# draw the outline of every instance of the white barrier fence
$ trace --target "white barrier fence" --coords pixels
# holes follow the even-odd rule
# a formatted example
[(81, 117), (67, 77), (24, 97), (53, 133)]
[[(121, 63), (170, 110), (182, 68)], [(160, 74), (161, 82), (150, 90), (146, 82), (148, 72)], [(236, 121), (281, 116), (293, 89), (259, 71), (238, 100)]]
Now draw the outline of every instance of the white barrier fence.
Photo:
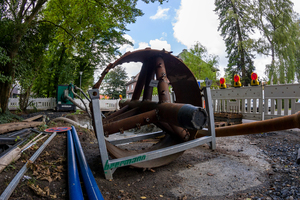
[[(26, 108), (28, 109), (33, 109), (44, 110), (53, 109), (53, 111), (56, 107), (56, 98), (36, 98), (32, 99), (29, 99), (30, 104), (31, 105)], [(100, 105), (101, 111), (114, 111), (119, 109), (119, 100), (100, 100)], [(8, 107), (9, 110), (18, 110), (19, 108), (19, 98), (9, 98), (9, 102)], [(80, 99), (75, 99), (75, 102), (81, 106), (84, 107), (84, 105)], [(84, 99), (84, 101), (88, 108), (89, 110), (89, 104), (88, 100)], [(79, 109), (78, 106), (77, 109)]]
[(300, 102), (296, 102), (300, 100), (300, 84), (284, 84), (280, 85), (252, 86), (237, 88), (222, 89), (212, 90), (213, 108), (215, 112), (230, 112), (239, 113), (243, 114), (243, 118), (246, 119), (261, 120), (274, 118), (293, 114), (300, 111)]
[[(251, 86), (236, 88), (223, 89), (211, 90), (213, 103), (214, 112), (230, 112), (243, 114), (244, 119), (262, 120), (266, 119), (270, 119), (287, 115), (293, 114), (300, 110), (300, 102), (295, 102), (300, 99), (300, 84), (283, 84), (281, 85)], [(33, 106), (29, 106), (28, 109), (34, 109), (34, 107), (40, 110), (55, 109), (56, 105), (56, 98), (35, 98), (37, 99), (29, 99)], [(101, 111), (114, 111), (119, 109), (119, 100), (100, 100), (100, 105)], [(19, 107), (19, 98), (10, 98), (8, 106), (9, 110), (17, 110)], [(74, 100), (83, 107), (85, 105), (78, 99)], [(153, 95), (153, 101), (158, 101), (158, 97)], [(87, 106), (88, 106), (88, 101), (84, 100)]]

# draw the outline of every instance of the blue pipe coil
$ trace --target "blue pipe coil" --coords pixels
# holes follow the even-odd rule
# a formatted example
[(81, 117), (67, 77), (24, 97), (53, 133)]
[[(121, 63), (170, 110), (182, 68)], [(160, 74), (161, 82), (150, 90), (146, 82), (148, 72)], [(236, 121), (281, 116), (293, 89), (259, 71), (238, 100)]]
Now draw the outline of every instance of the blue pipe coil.
[(72, 134), (77, 156), (79, 162), (80, 170), (82, 176), (86, 191), (87, 191), (88, 197), (91, 200), (104, 200), (104, 199), (95, 180), (93, 175), (86, 161), (83, 150), (78, 137), (76, 130), (74, 126), (72, 126)]
[(80, 184), (80, 180), (77, 166), (76, 162), (75, 151), (73, 141), (73, 139), (70, 131), (67, 131), (67, 140), (68, 168), (68, 183), (69, 199), (72, 200), (83, 200), (83, 196), (82, 189)]

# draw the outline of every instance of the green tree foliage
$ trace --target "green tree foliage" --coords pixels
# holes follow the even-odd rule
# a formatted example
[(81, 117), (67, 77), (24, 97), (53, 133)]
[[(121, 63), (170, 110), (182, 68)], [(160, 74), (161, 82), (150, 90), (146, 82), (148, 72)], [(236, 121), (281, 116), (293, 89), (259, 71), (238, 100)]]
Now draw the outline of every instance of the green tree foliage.
[[(10, 59), (7, 55), (6, 50), (0, 46), (0, 65), (4, 65), (10, 61)], [(5, 76), (4, 73), (5, 72), (0, 71), (0, 82), (4, 83), (5, 82), (9, 81), (10, 79), (10, 77), (9, 76)]]
[(6, 77), (6, 81), (0, 81), (0, 107), (2, 108), (2, 112), (6, 111), (9, 95), (10, 90), (11, 86), (14, 81), (16, 72), (17, 65), (15, 60), (23, 37), (32, 24), (32, 22), (39, 12), (44, 4), (45, 4), (46, 0), (29, 1), (25, 0), (18, 0), (14, 1), (2, 0), (0, 3), (0, 41), (1, 41), (0, 46), (6, 51), (6, 55), (9, 59), (9, 62), (4, 63), (0, 63), (0, 74), (5, 77)]
[(208, 53), (206, 47), (205, 47), (198, 42), (192, 48), (188, 50), (184, 50), (179, 56), (187, 66), (193, 73), (197, 80), (203, 80), (207, 78), (216, 82), (217, 73), (218, 69), (216, 67), (218, 64), (218, 56), (211, 54)]
[(121, 95), (124, 97), (126, 96), (126, 89), (125, 85), (127, 81), (128, 77), (124, 67), (118, 66), (117, 66), (106, 75), (103, 80), (100, 90), (104, 92), (103, 93), (104, 95), (108, 95), (111, 98), (118, 99), (120, 94)]
[(295, 74), (296, 59), (295, 54), (298, 41), (297, 35), (299, 32), (299, 24), (295, 23), (295, 14), (293, 11), (293, 3), (289, 0), (258, 0), (253, 2), (255, 2), (253, 11), (256, 16), (256, 25), (260, 32), (262, 36), (257, 43), (257, 52), (271, 57), (271, 63), (266, 66), (266, 74), (268, 75), (269, 81), (278, 82), (284, 83), (285, 81), (290, 82), (294, 80)]
[(297, 37), (296, 47), (295, 58), (296, 62), (295, 67), (296, 65), (296, 76), (299, 83), (300, 81), (300, 20), (299, 20), (294, 24), (299, 27), (297, 29), (298, 31), (297, 32), (296, 39)]
[[(38, 24), (43, 23), (57, 27), (52, 31), (56, 34), (53, 38), (56, 42), (53, 46), (57, 46), (59, 53), (57, 61), (58, 66), (53, 63), (52, 66), (50, 58), (47, 65), (53, 68), (49, 70), (44, 68), (46, 74), (50, 74), (53, 79), (58, 83), (61, 76), (58, 77), (59, 69), (53, 74), (53, 69), (63, 66), (64, 63), (71, 63), (70, 59), (80, 55), (80, 67), (87, 65), (82, 63), (89, 63), (89, 57), (85, 57), (79, 52), (87, 46), (91, 48), (97, 48), (102, 57), (101, 61), (106, 61), (110, 59), (118, 52), (117, 49), (121, 44), (131, 43), (122, 37), (126, 29), (126, 24), (130, 23), (134, 23), (137, 17), (142, 15), (142, 11), (136, 8), (137, 0), (93, 0), (89, 1), (73, 0), (37, 0), (33, 1), (25, 0), (16, 0), (12, 1), (4, 0), (0, 0), (0, 41), (1, 53), (6, 53), (5, 57), (1, 56), (0, 69), (0, 106), (3, 112), (6, 110), (11, 86), (14, 81), (18, 66), (15, 61), (24, 36), (30, 29)], [(142, 0), (145, 2), (163, 2), (163, 0)], [(65, 76), (69, 76), (70, 70), (62, 70), (66, 73), (59, 73)], [(72, 72), (78, 70), (73, 68)], [(84, 62), (81, 58), (84, 58)]]
[(234, 77), (234, 74), (241, 74), (241, 81), (243, 85), (248, 85), (251, 80), (251, 74), (255, 69), (253, 62), (254, 56), (251, 52), (253, 41), (249, 36), (253, 31), (254, 24), (252, 18), (251, 20), (250, 3), (252, 1), (242, 0), (215, 0), (215, 7), (216, 5), (215, 11), (218, 15), (220, 22), (218, 30), (221, 31), (222, 36), (225, 41), (227, 56), (229, 60), (228, 61), (227, 69), (226, 70), (230, 76)]
[(15, 59), (16, 65), (18, 66), (16, 69), (16, 75), (15, 80), (20, 84), (21, 88), (21, 92), (19, 101), (20, 109), (25, 111), (30, 102), (29, 103), (29, 98), (31, 93), (31, 89), (37, 77), (37, 72), (40, 72), (44, 64), (45, 57), (45, 53), (47, 49), (48, 44), (50, 41), (49, 34), (53, 29), (53, 27), (46, 24), (34, 24), (37, 26), (32, 26), (26, 33), (23, 37), (22, 41), (19, 48), (19, 52)]

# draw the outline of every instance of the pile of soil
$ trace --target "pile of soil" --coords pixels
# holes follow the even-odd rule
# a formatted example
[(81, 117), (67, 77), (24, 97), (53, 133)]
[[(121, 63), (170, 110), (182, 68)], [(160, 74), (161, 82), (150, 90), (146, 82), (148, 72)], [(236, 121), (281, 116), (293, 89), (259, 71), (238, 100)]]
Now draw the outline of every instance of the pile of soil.
[[(207, 144), (188, 150), (180, 157), (168, 165), (153, 169), (139, 169), (128, 167), (118, 168), (113, 175), (114, 180), (105, 180), (96, 137), (92, 131), (77, 127), (77, 132), (88, 163), (99, 187), (105, 199), (204, 199), (254, 199), (258, 200), (267, 199), (300, 199), (300, 167), (296, 162), (297, 152), (300, 147), (300, 131), (281, 131), (270, 133), (233, 137), (225, 143), (226, 137), (217, 141), (217, 150), (211, 151)], [(66, 133), (59, 133), (49, 144), (34, 164), (40, 168), (49, 168), (52, 181), (36, 177), (34, 170), (29, 170), (25, 175), (32, 178), (22, 180), (11, 196), (11, 199), (68, 199), (67, 174), (67, 142)], [(20, 159), (6, 168), (0, 175), (0, 192), (2, 193), (12, 179), (37, 149), (30, 149), (24, 153)], [(33, 183), (43, 189), (48, 186), (50, 192), (43, 196), (37, 194), (29, 185)], [(248, 176), (248, 180), (239, 173), (239, 162), (246, 167), (242, 173), (253, 173), (256, 177)], [(220, 191), (217, 181), (224, 181), (216, 179), (221, 175), (225, 180), (224, 189)], [(264, 159), (266, 166), (262, 165), (258, 167), (254, 158)], [(256, 150), (253, 156), (248, 150), (252, 145)], [(62, 121), (54, 126), (71, 126)], [(208, 165), (216, 161), (221, 167)], [(232, 172), (225, 172), (225, 168), (232, 168)], [(240, 141), (246, 141), (248, 145), (240, 144)], [(243, 184), (247, 185), (249, 181), (250, 186), (242, 188)], [(212, 191), (209, 195), (204, 190)], [(242, 178), (245, 183), (240, 183)], [(230, 164), (231, 160), (236, 162)], [(41, 146), (42, 142), (37, 145)]]

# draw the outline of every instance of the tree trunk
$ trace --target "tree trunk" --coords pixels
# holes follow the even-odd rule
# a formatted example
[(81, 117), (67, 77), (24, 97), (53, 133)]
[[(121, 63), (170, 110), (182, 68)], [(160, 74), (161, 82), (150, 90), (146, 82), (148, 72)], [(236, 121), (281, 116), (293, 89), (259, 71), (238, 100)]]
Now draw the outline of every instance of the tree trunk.
[(10, 81), (5, 81), (7, 82), (0, 82), (0, 100), (1, 112), (3, 113), (7, 110), (8, 106), (9, 97), (9, 93), (11, 86), (11, 85)]
[(34, 84), (31, 84), (25, 91), (25, 92), (20, 95), (19, 103), (20, 107), (21, 110), (25, 112), (27, 108), (29, 105), (29, 99), (31, 91), (32, 85)]
[(278, 81), (273, 79), (276, 77), (274, 76), (275, 62), (275, 51), (273, 43), (271, 45), (271, 55), (272, 59), (271, 64), (271, 68), (269, 74), (270, 72), (270, 77), (269, 77), (271, 81), (275, 84), (278, 84), (273, 81), (277, 81), (276, 82)]
[[(54, 91), (58, 90), (57, 89), (58, 83), (59, 83), (59, 79), (61, 71), (60, 69), (62, 68), (63, 59), (65, 55), (66, 48), (64, 44), (62, 43), (60, 58), (59, 59), (56, 67), (55, 68), (55, 74), (54, 78), (55, 84), (53, 90)], [(56, 95), (56, 91), (53, 95), (55, 96)]]
[(18, 51), (18, 48), (14, 48), (11, 52), (12, 53), (8, 53), (8, 55), (10, 58), (12, 60), (4, 65), (0, 66), (0, 71), (4, 72), (3, 73), (3, 75), (10, 77), (10, 80), (3, 82), (0, 81), (0, 101), (1, 113), (7, 112), (6, 111), (8, 107), (8, 104), (11, 87), (12, 84), (15, 76), (15, 73), (13, 65), (13, 60), (15, 57)]

